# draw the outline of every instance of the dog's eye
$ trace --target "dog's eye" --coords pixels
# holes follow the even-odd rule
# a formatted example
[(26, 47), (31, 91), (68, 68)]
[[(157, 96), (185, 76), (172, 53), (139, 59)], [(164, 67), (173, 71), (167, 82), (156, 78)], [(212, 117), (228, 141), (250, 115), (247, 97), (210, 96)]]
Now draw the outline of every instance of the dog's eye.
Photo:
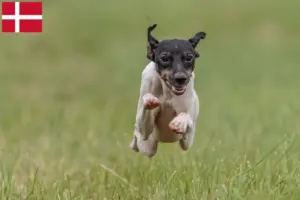
[(191, 62), (192, 61), (194, 57), (193, 56), (189, 54), (189, 55), (186, 56), (185, 59), (186, 62)]
[(160, 56), (160, 59), (161, 61), (167, 63), (165, 62), (169, 62), (169, 58), (168, 55), (164, 54)]

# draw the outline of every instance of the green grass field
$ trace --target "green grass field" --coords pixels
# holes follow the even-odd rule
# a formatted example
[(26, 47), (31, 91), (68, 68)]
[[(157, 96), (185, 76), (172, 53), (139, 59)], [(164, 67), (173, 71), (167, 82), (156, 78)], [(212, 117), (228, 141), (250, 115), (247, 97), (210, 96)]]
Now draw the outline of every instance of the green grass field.
[[(58, 0), (44, 1), (44, 29), (42, 34), (0, 34), (0, 200), (24, 199), (53, 200), (71, 199), (86, 200), (92, 199), (107, 200), (187, 200), (200, 199), (215, 200), (219, 199), (242, 200), (300, 200), (300, 105), (299, 50), (300, 40), (299, 11), (300, 5), (298, 1), (261, 0), (245, 1), (234, 0), (222, 1), (198, 1), (194, 0), (180, 1), (163, 0), (141, 1)], [(201, 106), (194, 145), (188, 152), (181, 151), (177, 143), (160, 145), (157, 155), (151, 160), (132, 151), (129, 146), (132, 137), (141, 73), (148, 62), (146, 58), (146, 27), (156, 22), (159, 27), (152, 33), (159, 39), (178, 37), (187, 39), (199, 31), (206, 31), (207, 37), (199, 46), (201, 57), (196, 64), (196, 89), (200, 98)]]

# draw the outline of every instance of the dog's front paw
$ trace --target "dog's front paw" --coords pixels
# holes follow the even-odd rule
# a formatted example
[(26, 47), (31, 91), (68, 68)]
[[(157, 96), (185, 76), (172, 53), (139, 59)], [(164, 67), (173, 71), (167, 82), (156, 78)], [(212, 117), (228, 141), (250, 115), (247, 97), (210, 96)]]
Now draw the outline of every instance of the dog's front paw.
[(157, 97), (153, 96), (152, 94), (148, 93), (149, 94), (145, 94), (143, 98), (143, 104), (145, 109), (151, 110), (159, 106), (160, 104), (160, 103)]
[(187, 126), (188, 124), (186, 119), (184, 115), (180, 115), (176, 116), (169, 124), (169, 128), (171, 129), (171, 131), (177, 134), (182, 134), (186, 133)]

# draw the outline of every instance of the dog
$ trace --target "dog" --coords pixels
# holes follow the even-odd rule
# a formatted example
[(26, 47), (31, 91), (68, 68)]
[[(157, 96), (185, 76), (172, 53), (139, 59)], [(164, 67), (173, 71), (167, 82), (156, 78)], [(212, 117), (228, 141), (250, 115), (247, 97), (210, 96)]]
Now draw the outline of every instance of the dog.
[(186, 151), (192, 146), (195, 133), (196, 123), (199, 113), (199, 103), (198, 96), (194, 88), (195, 73), (194, 75), (195, 60), (201, 55), (195, 49), (201, 39), (205, 39), (207, 33), (203, 32), (198, 32), (191, 38), (187, 40), (181, 39), (171, 39), (159, 41), (152, 36), (151, 32), (156, 28), (157, 23), (148, 27), (147, 35), (148, 41), (147, 58), (151, 61), (144, 69), (142, 73), (141, 83), (133, 138), (130, 144), (130, 148), (136, 152), (139, 152), (151, 158), (156, 154), (159, 143), (171, 143), (178, 142), (182, 150)]

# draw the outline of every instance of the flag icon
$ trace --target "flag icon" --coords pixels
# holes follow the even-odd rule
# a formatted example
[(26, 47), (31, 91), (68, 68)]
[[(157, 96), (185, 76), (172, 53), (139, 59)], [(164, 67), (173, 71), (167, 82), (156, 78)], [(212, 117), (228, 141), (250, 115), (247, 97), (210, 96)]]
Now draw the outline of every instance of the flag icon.
[(17, 33), (21, 32), (22, 33), (31, 33), (42, 32), (42, 2), (2, 2), (2, 32)]

